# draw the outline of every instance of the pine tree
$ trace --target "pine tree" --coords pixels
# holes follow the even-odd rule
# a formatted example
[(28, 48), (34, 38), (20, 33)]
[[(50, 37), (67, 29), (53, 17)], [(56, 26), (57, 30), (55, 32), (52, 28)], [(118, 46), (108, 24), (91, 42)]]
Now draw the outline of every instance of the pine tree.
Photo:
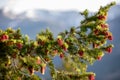
[[(84, 20), (81, 21), (80, 26), (76, 27), (71, 27), (70, 31), (66, 30), (58, 34), (59, 35), (55, 38), (50, 30), (46, 29), (45, 31), (42, 31), (36, 35), (36, 40), (30, 40), (28, 36), (26, 35), (22, 35), (20, 29), (15, 30), (11, 28), (7, 28), (6, 30), (0, 30), (0, 79), (3, 80), (41, 80), (41, 78), (37, 75), (33, 73), (39, 71), (43, 76), (45, 74), (46, 68), (47, 66), (50, 70), (50, 73), (53, 80), (95, 80), (95, 73), (91, 72), (87, 72), (87, 69), (88, 65), (93, 65), (96, 60), (100, 61), (106, 52), (111, 54), (113, 46), (112, 44), (107, 44), (107, 40), (113, 40), (113, 36), (111, 32), (109, 30), (109, 26), (106, 22), (108, 9), (116, 3), (112, 2), (104, 7), (100, 7), (99, 11), (97, 12), (93, 15), (89, 16), (89, 14), (88, 10), (86, 10), (80, 14), (84, 16)], [(59, 56), (63, 62), (64, 69), (60, 70), (59, 70), (54, 66), (53, 61), (53, 60), (55, 56)]]

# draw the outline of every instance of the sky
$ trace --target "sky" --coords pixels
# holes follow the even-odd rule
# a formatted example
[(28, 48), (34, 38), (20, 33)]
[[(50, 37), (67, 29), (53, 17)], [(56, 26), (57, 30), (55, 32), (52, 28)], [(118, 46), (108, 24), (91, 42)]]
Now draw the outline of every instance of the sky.
[(82, 11), (86, 9), (88, 9), (90, 11), (94, 12), (98, 10), (101, 5), (103, 6), (113, 1), (117, 1), (115, 2), (120, 3), (120, 0), (0, 0), (0, 8), (3, 8), (4, 10), (4, 12), (10, 12), (10, 11), (15, 14), (19, 14), (25, 11), (38, 9), (42, 9), (56, 11), (60, 11), (73, 10)]
[[(77, 10), (78, 12), (80, 12), (86, 9), (88, 9), (89, 11), (92, 11), (92, 12), (97, 11), (101, 5), (103, 6), (113, 1), (116, 1), (118, 5), (119, 4), (120, 5), (120, 0), (0, 0), (0, 8), (2, 8), (3, 9), (4, 13), (6, 13), (6, 14), (3, 14), (11, 18), (18, 17), (19, 17), (13, 14), (21, 14), (23, 12), (27, 11), (26, 15), (27, 15), (27, 17), (31, 18), (31, 20), (36, 20), (36, 17), (35, 16), (37, 16), (38, 19), (38, 16), (37, 15), (34, 15), (34, 12), (33, 12), (35, 9), (42, 9), (42, 10), (45, 9), (45, 10), (50, 10), (50, 11), (67, 11), (67, 10), (74, 10), (74, 11)], [(110, 74), (110, 77), (112, 77), (118, 75), (119, 78), (120, 73), (119, 73), (119, 62), (117, 62), (119, 58), (119, 56), (117, 55), (118, 57), (116, 58), (116, 53), (119, 53), (119, 44), (117, 48), (115, 47), (116, 49), (114, 51), (116, 51), (115, 55), (114, 54), (112, 55), (113, 57), (111, 57), (108, 59), (106, 58), (106, 62), (105, 63), (106, 65), (104, 65), (104, 63), (101, 64), (99, 62), (97, 66), (98, 66), (95, 70), (98, 70), (98, 74), (102, 74), (103, 73), (103, 75), (106, 74), (105, 76)], [(21, 25), (23, 28), (22, 29), (25, 35), (26, 33), (32, 37), (34, 35), (35, 36), (36, 33), (37, 33), (37, 30), (40, 30), (38, 28), (40, 26), (40, 24), (38, 25), (35, 23), (36, 24), (36, 28), (34, 28), (34, 29), (32, 27), (35, 27), (31, 25), (29, 23), (28, 24), (26, 24), (22, 22), (22, 20), (19, 19), (19, 20), (14, 20), (9, 22), (3, 22), (4, 20), (2, 21), (2, 19), (1, 19), (1, 23), (0, 24), (4, 23), (3, 24), (9, 24), (7, 26), (9, 26), (9, 25), (13, 27), (16, 26)], [(62, 24), (62, 22), (61, 23), (59, 22), (57, 23), (57, 19), (55, 19), (56, 22), (55, 22), (55, 25), (57, 23), (57, 25), (61, 24), (60, 26), (60, 29), (62, 29), (62, 27), (64, 27), (65, 26), (64, 23), (66, 23), (66, 22), (70, 24), (74, 22), (77, 24), (77, 21), (72, 21), (72, 18), (70, 18), (70, 21), (72, 21), (72, 22), (67, 22), (67, 21)], [(41, 16), (43, 16), (43, 18), (45, 18), (46, 20), (52, 21), (53, 20), (53, 22), (50, 22), (50, 23), (54, 23), (54, 20), (52, 16), (52, 20), (51, 17), (48, 18), (47, 19), (41, 14), (40, 18), (41, 18)], [(114, 30), (114, 34), (118, 34), (119, 31), (119, 26), (117, 26), (118, 28), (115, 29), (113, 29)], [(112, 12), (110, 13), (110, 17), (112, 17), (113, 16), (112, 20), (116, 15), (113, 14), (115, 12), (113, 11), (113, 13)], [(52, 27), (54, 32), (56, 31), (56, 32), (58, 31), (57, 29), (59, 28), (54, 28), (54, 27)], [(113, 21), (113, 23), (111, 22), (112, 25), (117, 25), (117, 24), (113, 24), (113, 23), (119, 23), (119, 21), (117, 21), (115, 22)], [(115, 40), (117, 42), (120, 41), (118, 39), (120, 39), (119, 37), (119, 35), (115, 37), (117, 38), (117, 40)], [(109, 68), (106, 67), (107, 64), (108, 66), (110, 66)], [(103, 68), (103, 72), (101, 70), (100, 68)], [(107, 70), (109, 72), (109, 74), (107, 74)], [(31, 26), (26, 28), (26, 26)], [(33, 30), (29, 31), (30, 29), (33, 29)], [(110, 80), (110, 79), (105, 79), (105, 80)], [(115, 30), (118, 30), (118, 32), (116, 31)], [(39, 19), (39, 20), (42, 20), (42, 19)], [(0, 28), (1, 28), (1, 25), (0, 25)], [(31, 34), (31, 31), (32, 31), (32, 34)], [(11, 15), (10, 13), (12, 13)], [(33, 17), (34, 19), (32, 19)], [(63, 26), (61, 27), (61, 25)], [(111, 63), (113, 64), (111, 65)], [(118, 68), (116, 68), (118, 66)], [(79, 21), (78, 21), (79, 24)], [(51, 28), (51, 25), (50, 25)], [(101, 75), (98, 75), (101, 76)], [(54, 24), (53, 25), (54, 26)], [(93, 68), (94, 69), (94, 67)]]

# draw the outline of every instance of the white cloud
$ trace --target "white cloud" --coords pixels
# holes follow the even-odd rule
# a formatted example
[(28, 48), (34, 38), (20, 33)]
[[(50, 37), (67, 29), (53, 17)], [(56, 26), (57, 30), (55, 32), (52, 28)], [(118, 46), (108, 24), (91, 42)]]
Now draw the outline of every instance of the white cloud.
[(93, 11), (93, 12), (98, 10), (101, 5), (103, 6), (113, 1), (116, 1), (118, 4), (120, 1), (120, 0), (48, 0), (50, 1), (46, 0), (6, 0), (6, 4), (4, 6), (3, 11), (4, 15), (11, 18), (12, 19), (13, 19), (19, 16), (21, 13), (26, 12), (25, 16), (29, 18), (30, 18), (34, 19), (32, 18), (38, 19), (34, 11), (34, 10), (39, 9), (47, 10), (56, 11), (62, 11), (73, 10), (82, 11), (86, 9), (90, 10), (88, 11)]
[(35, 12), (33, 10), (29, 10), (26, 12), (26, 16), (29, 18), (33, 18), (36, 17)]
[(120, 0), (81, 0), (83, 1), (79, 0), (9, 0), (5, 7), (5, 11), (8, 12), (6, 11), (11, 11), (15, 14), (18, 14), (23, 12), (27, 10), (41, 9), (54, 10), (62, 10), (60, 11), (69, 10), (73, 10), (84, 11), (82, 10), (87, 9), (91, 11), (97, 11), (100, 6), (100, 5), (104, 5), (103, 6), (113, 1), (120, 2)]

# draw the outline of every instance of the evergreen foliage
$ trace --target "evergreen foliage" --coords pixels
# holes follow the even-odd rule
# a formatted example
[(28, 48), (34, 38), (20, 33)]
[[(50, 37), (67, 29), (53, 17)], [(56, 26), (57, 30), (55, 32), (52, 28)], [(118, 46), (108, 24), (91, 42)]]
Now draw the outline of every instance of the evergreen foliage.
[[(33, 73), (39, 71), (40, 73), (44, 75), (47, 67), (50, 69), (50, 73), (52, 78), (52, 80), (95, 80), (95, 73), (91, 72), (87, 72), (87, 69), (88, 65), (92, 65), (96, 60), (101, 60), (105, 53), (111, 53), (112, 51), (113, 45), (111, 44), (107, 44), (107, 40), (113, 40), (113, 36), (111, 32), (109, 30), (109, 26), (106, 22), (108, 9), (116, 3), (112, 2), (104, 7), (100, 7), (99, 11), (90, 17), (89, 14), (88, 9), (81, 13), (84, 17), (84, 20), (81, 21), (80, 26), (76, 27), (71, 27), (71, 28), (68, 32), (67, 30), (58, 34), (59, 35), (55, 38), (50, 30), (46, 29), (45, 31), (42, 31), (36, 35), (36, 40), (30, 40), (28, 36), (26, 35), (22, 35), (20, 29), (15, 30), (11, 28), (7, 28), (6, 30), (0, 30), (0, 76), (0, 80), (41, 80), (41, 78), (37, 75)], [(57, 70), (53, 64), (53, 60), (55, 56), (59, 56), (63, 60), (63, 64), (66, 69), (64, 70)]]

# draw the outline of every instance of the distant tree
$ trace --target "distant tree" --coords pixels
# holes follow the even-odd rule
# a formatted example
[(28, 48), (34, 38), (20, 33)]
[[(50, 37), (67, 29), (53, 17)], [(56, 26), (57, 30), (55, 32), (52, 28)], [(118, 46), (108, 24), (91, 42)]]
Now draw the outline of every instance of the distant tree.
[[(37, 40), (30, 40), (28, 36), (24, 35), (21, 34), (20, 29), (15, 30), (11, 28), (7, 28), (6, 30), (0, 30), (0, 80), (41, 80), (41, 79), (38, 75), (33, 73), (39, 71), (40, 73), (44, 75), (47, 67), (50, 69), (50, 74), (52, 78), (52, 80), (95, 80), (95, 73), (91, 72), (87, 72), (87, 69), (88, 65), (92, 65), (96, 60), (100, 61), (105, 53), (105, 52), (110, 53), (112, 52), (113, 45), (111, 44), (107, 44), (107, 40), (113, 40), (113, 38), (112, 34), (109, 30), (109, 26), (106, 22), (108, 9), (116, 3), (112, 2), (104, 7), (100, 7), (99, 11), (93, 15), (89, 16), (89, 14), (88, 10), (86, 10), (80, 14), (84, 16), (84, 20), (81, 21), (80, 26), (76, 27), (72, 27), (69, 31), (67, 30), (58, 34), (57, 38), (54, 37), (52, 33), (47, 29), (37, 34), (36, 39)], [(62, 60), (65, 68), (63, 70), (59, 70), (54, 66), (53, 61), (53, 60), (55, 56), (59, 56)]]

